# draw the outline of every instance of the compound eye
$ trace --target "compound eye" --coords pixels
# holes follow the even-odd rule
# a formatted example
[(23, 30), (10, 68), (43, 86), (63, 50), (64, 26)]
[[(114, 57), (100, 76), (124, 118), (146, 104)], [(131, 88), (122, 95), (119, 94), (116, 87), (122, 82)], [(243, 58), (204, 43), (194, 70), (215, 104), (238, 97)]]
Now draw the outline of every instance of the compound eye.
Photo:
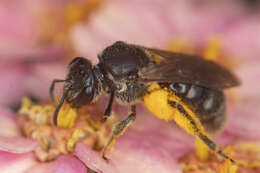
[(177, 93), (183, 94), (187, 92), (188, 88), (189, 87), (185, 84), (179, 83), (171, 83), (169, 86), (171, 90), (172, 90)]

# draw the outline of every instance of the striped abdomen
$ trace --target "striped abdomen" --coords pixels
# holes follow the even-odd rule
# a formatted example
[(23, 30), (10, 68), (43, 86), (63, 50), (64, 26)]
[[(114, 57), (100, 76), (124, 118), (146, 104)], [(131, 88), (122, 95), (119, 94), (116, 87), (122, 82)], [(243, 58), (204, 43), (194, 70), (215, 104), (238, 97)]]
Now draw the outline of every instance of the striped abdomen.
[(225, 121), (225, 112), (226, 108), (225, 97), (223, 91), (211, 89), (194, 85), (189, 84), (177, 83), (163, 83), (159, 85), (163, 88), (165, 87), (170, 89), (170, 91), (174, 92), (174, 94), (181, 98), (183, 102), (189, 106), (195, 113), (195, 114), (200, 120), (202, 124), (208, 132), (212, 132), (212, 133), (220, 129)]

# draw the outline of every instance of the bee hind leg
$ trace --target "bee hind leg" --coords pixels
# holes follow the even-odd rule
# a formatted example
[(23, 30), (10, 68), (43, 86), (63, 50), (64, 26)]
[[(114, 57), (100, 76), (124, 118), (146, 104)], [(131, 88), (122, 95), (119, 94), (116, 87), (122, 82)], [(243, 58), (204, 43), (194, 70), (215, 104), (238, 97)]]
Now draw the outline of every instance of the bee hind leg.
[(210, 138), (204, 129), (199, 120), (195, 115), (193, 115), (191, 111), (189, 112), (180, 104), (178, 102), (169, 100), (168, 103), (172, 106), (176, 108), (180, 114), (176, 114), (175, 120), (177, 124), (181, 126), (183, 128), (189, 133), (195, 136), (200, 140), (206, 145), (208, 146), (208, 148), (215, 152), (219, 155), (225, 159), (230, 161), (233, 163), (235, 163), (235, 161), (231, 158), (222, 152), (217, 146), (214, 141), (210, 139)]
[(135, 120), (136, 116), (136, 107), (137, 106), (133, 105), (131, 107), (131, 114), (125, 119), (120, 122), (115, 126), (109, 139), (107, 143), (104, 148), (102, 155), (102, 156), (104, 160), (108, 160), (105, 155), (106, 155), (107, 151), (112, 147), (116, 140), (119, 136), (123, 135), (123, 134), (125, 131), (132, 123)]

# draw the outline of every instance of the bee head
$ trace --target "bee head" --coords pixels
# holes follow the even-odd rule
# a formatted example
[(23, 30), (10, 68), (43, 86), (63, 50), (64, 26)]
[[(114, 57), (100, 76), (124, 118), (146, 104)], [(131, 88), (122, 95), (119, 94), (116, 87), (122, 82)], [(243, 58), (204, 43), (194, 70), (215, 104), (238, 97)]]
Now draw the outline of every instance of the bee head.
[(68, 68), (66, 80), (63, 90), (63, 93), (67, 95), (66, 96), (65, 100), (69, 103), (70, 103), (72, 107), (79, 107), (85, 104), (89, 104), (94, 98), (97, 84), (93, 69), (91, 62), (87, 59), (79, 57), (77, 57), (72, 60), (69, 65)]
[(63, 95), (56, 110), (54, 114), (54, 123), (57, 124), (57, 118), (59, 111), (61, 107), (64, 102), (65, 101), (71, 105), (73, 107), (78, 108), (82, 106), (82, 105), (89, 104), (94, 98), (96, 94), (97, 90), (97, 80), (94, 74), (93, 67), (90, 61), (87, 59), (80, 57), (75, 57), (70, 63), (67, 69), (67, 71), (66, 80), (64, 80), (65, 84), (63, 90)]

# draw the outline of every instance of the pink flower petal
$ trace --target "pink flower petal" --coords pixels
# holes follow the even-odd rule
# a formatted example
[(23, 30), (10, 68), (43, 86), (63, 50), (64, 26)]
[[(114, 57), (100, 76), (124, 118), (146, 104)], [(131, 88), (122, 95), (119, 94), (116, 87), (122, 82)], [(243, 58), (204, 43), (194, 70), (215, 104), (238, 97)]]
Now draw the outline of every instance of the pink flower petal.
[(24, 68), (21, 64), (11, 63), (1, 63), (0, 68), (0, 104), (4, 104), (5, 105), (14, 103), (19, 101), (20, 99), (24, 94), (24, 88), (22, 87), (22, 83), (25, 78), (27, 74), (25, 67)]
[(0, 150), (5, 151), (7, 151), (13, 153), (24, 153), (32, 151), (37, 147), (37, 143), (36, 142), (29, 139), (28, 139), (21, 137), (8, 137), (0, 136)]
[[(61, 63), (42, 63), (36, 64), (31, 68), (31, 72), (32, 74), (25, 79), (23, 83), (23, 87), (25, 88), (26, 92), (30, 94), (30, 95), (43, 100), (48, 99), (49, 101), (49, 88), (53, 79), (65, 79), (66, 70), (67, 64), (63, 63), (59, 62)], [(62, 90), (61, 91), (61, 86), (63, 86), (63, 82), (56, 85), (55, 92), (58, 96)]]
[(113, 152), (108, 157), (110, 158), (109, 163), (103, 160), (100, 154), (95, 152), (84, 144), (79, 143), (76, 147), (75, 153), (79, 158), (81, 160), (89, 167), (95, 171), (99, 173), (122, 173), (120, 172), (129, 173), (133, 172), (138, 173), (151, 173), (161, 171), (166, 173), (174, 171), (177, 173), (182, 171), (181, 167), (174, 160), (169, 153), (162, 150), (158, 150), (158, 145), (156, 149), (152, 146), (144, 148), (132, 148), (130, 149), (127, 147), (114, 148)]
[[(47, 20), (48, 12), (47, 8), (52, 7), (56, 9), (56, 7), (63, 7), (62, 4), (55, 4), (57, 6), (53, 7), (54, 3), (47, 3), (46, 0), (40, 0), (36, 2), (23, 1), (23, 2), (15, 0), (11, 2), (10, 1), (2, 0), (0, 6), (0, 60), (8, 60), (12, 59), (16, 60), (31, 59), (45, 59), (45, 60), (50, 58), (46, 52), (51, 52), (52, 58), (54, 54), (58, 53), (62, 50), (59, 50), (58, 45), (53, 45), (52, 43), (46, 44), (42, 44), (41, 39), (42, 35), (41, 30), (44, 25), (44, 20)], [(43, 21), (43, 23), (38, 23), (39, 20)]]
[(0, 106), (0, 125), (1, 129), (0, 132), (0, 136), (16, 137), (16, 136), (20, 135), (20, 133), (15, 121), (15, 115), (8, 109), (4, 107)]
[(34, 157), (33, 153), (17, 154), (0, 151), (0, 165), (1, 173), (22, 173), (29, 168), (34, 165), (38, 163), (37, 162)]
[(260, 128), (259, 124), (260, 120), (260, 109), (259, 104), (260, 100), (259, 97), (250, 97), (239, 101), (238, 103), (234, 103), (230, 109), (229, 114), (230, 114), (230, 118), (228, 122), (227, 123), (227, 131), (232, 134), (243, 139), (260, 139)]
[(24, 173), (64, 173), (86, 173), (88, 172), (86, 166), (79, 160), (72, 156), (66, 155), (58, 157), (56, 160), (49, 162), (51, 163), (42, 163), (34, 166), (30, 168), (26, 171)]
[(218, 143), (216, 144), (220, 146), (223, 145), (227, 145), (231, 143), (235, 143), (233, 142), (237, 141), (238, 137), (228, 131), (228, 129), (226, 129), (227, 128), (229, 127), (226, 127), (225, 129), (223, 132), (219, 132), (221, 133), (216, 135), (218, 136), (213, 136), (217, 138), (215, 138), (215, 142)]
[(175, 162), (175, 158), (182, 156), (193, 148), (192, 137), (188, 135), (182, 130), (172, 123), (167, 123), (156, 118), (145, 111), (141, 108), (138, 108), (138, 116), (136, 122), (127, 130), (125, 134), (118, 139), (114, 148), (107, 156), (110, 158), (109, 164), (102, 159), (101, 154), (93, 151), (85, 145), (79, 143), (76, 147), (75, 153), (88, 167), (98, 172), (109, 172), (113, 173), (122, 172), (152, 172), (156, 172), (160, 171), (165, 172), (171, 172), (174, 170), (177, 172), (181, 172), (180, 166)]
[(243, 63), (238, 69), (236, 69), (237, 76), (240, 78), (241, 82), (241, 86), (232, 89), (232, 91), (235, 91), (238, 96), (243, 98), (254, 97), (260, 97), (260, 94), (258, 86), (259, 84), (259, 80), (260, 72), (259, 68), (260, 64), (260, 60), (253, 60), (249, 61), (245, 59)]
[(115, 165), (111, 165), (107, 163), (107, 162), (103, 160), (100, 154), (94, 151), (90, 148), (84, 144), (83, 143), (79, 143), (76, 145), (75, 152), (76, 156), (83, 162), (91, 169), (99, 173), (118, 173), (118, 171)]
[(253, 59), (257, 60), (259, 59), (260, 49), (260, 36), (259, 38), (260, 32), (260, 28), (259, 15), (257, 16), (244, 18), (243, 23), (240, 24), (240, 25), (226, 31), (221, 38), (221, 42), (223, 43), (223, 47), (232, 55), (236, 57), (240, 57), (246, 60), (247, 61)]

